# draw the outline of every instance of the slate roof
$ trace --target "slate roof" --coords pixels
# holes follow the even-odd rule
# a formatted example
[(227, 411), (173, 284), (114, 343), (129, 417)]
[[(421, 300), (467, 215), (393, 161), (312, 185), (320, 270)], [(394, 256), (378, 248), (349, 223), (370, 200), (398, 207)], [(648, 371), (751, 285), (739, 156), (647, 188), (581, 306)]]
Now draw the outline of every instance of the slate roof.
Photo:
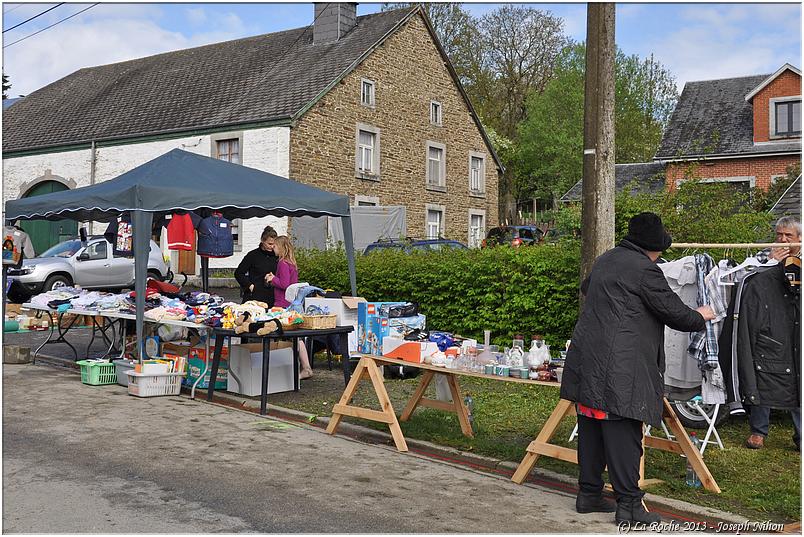
[(796, 215), (801, 217), (802, 211), (801, 186), (801, 174), (783, 194), (770, 211), (773, 215), (780, 217), (786, 215)]
[[(636, 185), (631, 189), (630, 194), (636, 194), (641, 192), (654, 193), (662, 192), (665, 185), (665, 162), (653, 162), (649, 163), (615, 164), (615, 191), (618, 193), (624, 190), (626, 186), (633, 181), (637, 181)], [(560, 202), (575, 202), (581, 200), (582, 192), (582, 180), (579, 180), (571, 189), (560, 198)]]
[(295, 29), (166, 53), (118, 63), (82, 69), (32, 93), (3, 112), (3, 150), (7, 152), (85, 143), (95, 140), (124, 138), (205, 128), (288, 119), (312, 102), (387, 34), (414, 12), (416, 8), (397, 10), (357, 17), (356, 27), (336, 43), (312, 45), (313, 27)]
[(754, 145), (753, 140), (753, 104), (745, 101), (745, 96), (771, 76), (766, 74), (753, 76), (686, 83), (654, 159), (663, 160), (685, 157), (763, 154), (801, 152), (801, 140)]

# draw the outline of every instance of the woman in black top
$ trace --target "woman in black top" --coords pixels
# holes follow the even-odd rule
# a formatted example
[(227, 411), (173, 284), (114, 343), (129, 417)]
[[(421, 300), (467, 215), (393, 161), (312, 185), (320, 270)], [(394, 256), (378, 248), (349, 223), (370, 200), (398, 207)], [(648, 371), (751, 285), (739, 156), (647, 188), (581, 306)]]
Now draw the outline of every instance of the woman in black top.
[(275, 239), (278, 233), (270, 226), (266, 226), (262, 232), (260, 245), (245, 256), (235, 271), (234, 275), (241, 288), (243, 301), (256, 300), (267, 303), (270, 308), (274, 305), (274, 294), (273, 289), (266, 277), (275, 275), (277, 268), (278, 258), (274, 252)]

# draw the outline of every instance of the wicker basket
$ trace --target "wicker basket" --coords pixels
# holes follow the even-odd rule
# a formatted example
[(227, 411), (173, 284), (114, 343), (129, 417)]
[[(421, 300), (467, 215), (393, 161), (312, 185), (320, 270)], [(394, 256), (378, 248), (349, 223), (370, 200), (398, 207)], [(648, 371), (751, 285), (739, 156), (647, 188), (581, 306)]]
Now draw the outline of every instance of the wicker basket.
[(303, 329), (330, 329), (336, 327), (337, 318), (337, 314), (319, 315), (309, 315), (303, 315), (304, 323), (300, 324)]

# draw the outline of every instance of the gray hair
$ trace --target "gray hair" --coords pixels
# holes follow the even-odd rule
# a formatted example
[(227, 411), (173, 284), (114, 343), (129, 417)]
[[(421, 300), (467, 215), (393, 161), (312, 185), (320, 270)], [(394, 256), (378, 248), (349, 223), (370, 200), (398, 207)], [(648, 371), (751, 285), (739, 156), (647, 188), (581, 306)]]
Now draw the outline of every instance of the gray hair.
[(783, 228), (793, 228), (800, 237), (801, 233), (801, 223), (798, 217), (792, 215), (788, 215), (782, 217), (777, 220), (775, 227), (776, 229)]

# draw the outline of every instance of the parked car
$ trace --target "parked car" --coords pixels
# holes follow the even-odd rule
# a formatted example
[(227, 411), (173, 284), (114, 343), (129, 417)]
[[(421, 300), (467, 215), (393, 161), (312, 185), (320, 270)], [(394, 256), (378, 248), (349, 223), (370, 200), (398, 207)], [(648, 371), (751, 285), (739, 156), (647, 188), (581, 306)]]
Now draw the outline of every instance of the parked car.
[(415, 239), (407, 238), (405, 239), (382, 239), (368, 245), (364, 250), (364, 254), (376, 251), (386, 251), (392, 249), (408, 252), (417, 251), (437, 251), (447, 249), (468, 249), (466, 245), (458, 241), (445, 239)]
[[(103, 237), (92, 237), (84, 244), (77, 238), (58, 243), (35, 258), (23, 260), (22, 266), (18, 269), (9, 269), (8, 273), (9, 279), (18, 281), (25, 289), (34, 294), (76, 284), (84, 288), (125, 288), (134, 286), (134, 258), (113, 256), (111, 244)], [(161, 280), (169, 276), (170, 271), (159, 246), (151, 240), (148, 264), (148, 276)]]
[(481, 244), (482, 248), (503, 245), (509, 245), (515, 247), (523, 245), (531, 245), (538, 244), (544, 235), (544, 231), (538, 227), (533, 225), (521, 225), (517, 226), (501, 226), (489, 229), (486, 237)]

